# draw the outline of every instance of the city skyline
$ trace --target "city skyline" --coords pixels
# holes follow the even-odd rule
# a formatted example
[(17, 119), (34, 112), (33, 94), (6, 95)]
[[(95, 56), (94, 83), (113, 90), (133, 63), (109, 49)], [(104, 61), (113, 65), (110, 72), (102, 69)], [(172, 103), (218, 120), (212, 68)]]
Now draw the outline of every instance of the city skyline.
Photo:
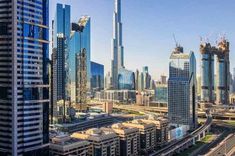
[(0, 126), (0, 156), (84, 156), (119, 156), (198, 155), (212, 156), (227, 155), (235, 155), (235, 65), (233, 47), (235, 39), (234, 2), (215, 0), (211, 4), (210, 0), (199, 1), (185, 0), (172, 1), (158, 0), (48, 0), (1, 0), (0, 5)]
[[(235, 5), (235, 3), (224, 3), (217, 0), (212, 3), (208, 1), (203, 2), (204, 6), (199, 2), (186, 2), (182, 0), (175, 2), (167, 2), (150, 0), (149, 3), (145, 3), (138, 0), (134, 2), (132, 1), (123, 1), (122, 4), (123, 41), (123, 45), (125, 48), (125, 67), (134, 71), (137, 68), (141, 68), (146, 65), (149, 66), (150, 72), (154, 79), (159, 78), (161, 74), (168, 74), (168, 58), (170, 54), (169, 51), (175, 48), (173, 33), (176, 35), (176, 40), (183, 46), (187, 47), (186, 51), (194, 50), (198, 62), (200, 61), (200, 54), (199, 50), (200, 42), (200, 36), (204, 38), (208, 37), (210, 42), (214, 43), (219, 34), (228, 33), (226, 36), (231, 43), (231, 57), (232, 59), (235, 55), (233, 52), (234, 49), (233, 44), (235, 34), (232, 31), (235, 25), (231, 18), (233, 14), (232, 9)], [(111, 47), (110, 43), (112, 38), (112, 23), (113, 9), (114, 1), (101, 1), (94, 0), (89, 2), (82, 0), (77, 1), (73, 0), (69, 1), (61, 0), (50, 1), (50, 23), (56, 8), (52, 7), (57, 3), (71, 4), (75, 9), (71, 10), (71, 22), (77, 22), (76, 19), (82, 15), (87, 15), (91, 16), (91, 60), (105, 64), (105, 72), (110, 71)], [(234, 62), (231, 58), (231, 68), (234, 68)], [(173, 15), (173, 7), (178, 9)], [(144, 50), (146, 54), (144, 60), (142, 54)], [(215, 12), (209, 12), (206, 10), (218, 10)], [(139, 44), (140, 40), (145, 44)], [(202, 72), (198, 69), (198, 75)], [(143, 6), (142, 11), (138, 11), (142, 8), (139, 6)], [(138, 30), (144, 28), (143, 32)], [(94, 7), (98, 5), (100, 7)], [(179, 18), (183, 16), (185, 18)]]

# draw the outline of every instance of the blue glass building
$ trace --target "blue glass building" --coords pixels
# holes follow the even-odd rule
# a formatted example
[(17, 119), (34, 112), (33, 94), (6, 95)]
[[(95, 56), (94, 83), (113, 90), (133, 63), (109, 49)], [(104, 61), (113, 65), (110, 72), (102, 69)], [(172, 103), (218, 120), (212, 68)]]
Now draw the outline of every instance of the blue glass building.
[(135, 76), (134, 72), (131, 71), (124, 68), (120, 68), (118, 74), (119, 72), (118, 77), (118, 89), (122, 90), (124, 89), (131, 90), (135, 90)]
[(155, 101), (161, 103), (167, 103), (168, 101), (168, 89), (167, 84), (156, 84), (155, 91)]
[(181, 47), (176, 47), (174, 51), (172, 53), (170, 57), (169, 71), (168, 88), (168, 117), (170, 121), (170, 123), (180, 125), (186, 125), (190, 127), (192, 129), (197, 127), (197, 114), (196, 109), (197, 111), (196, 96), (196, 61), (193, 51), (189, 54), (183, 53), (183, 48)]
[(60, 100), (67, 100), (68, 98), (68, 93), (67, 89), (68, 87), (66, 86), (68, 79), (66, 75), (68, 68), (68, 66), (66, 62), (66, 58), (68, 57), (68, 49), (70, 33), (70, 6), (68, 5), (63, 6), (62, 4), (57, 4), (56, 6), (56, 10), (54, 19), (52, 25), (53, 25), (52, 44), (52, 78), (52, 93), (53, 91), (52, 100), (52, 104), (53, 116), (57, 117), (57, 102)]
[(76, 90), (76, 81), (78, 81), (76, 78), (76, 72), (78, 67), (76, 65), (76, 61), (77, 55), (84, 47), (86, 50), (86, 59), (87, 79), (87, 89), (89, 92), (90, 88), (91, 69), (90, 52), (90, 17), (88, 16), (84, 16), (79, 19), (78, 23), (72, 23), (72, 29), (70, 37), (69, 50), (67, 62), (69, 68), (68, 69), (68, 81), (70, 88), (69, 92), (69, 96), (72, 102), (75, 102)]
[(103, 90), (104, 88), (104, 65), (94, 62), (91, 61), (91, 89), (94, 90)]
[(48, 67), (49, 56), (48, 43), (48, 35), (49, 23), (48, 14), (49, 0), (39, 0), (35, 1), (27, 0), (9, 0), (7, 1), (1, 1), (0, 16), (0, 61), (1, 59), (0, 68), (0, 117), (1, 121), (0, 128), (0, 155), (6, 156), (11, 155), (17, 156), (18, 155), (48, 155), (49, 131), (49, 90)]
[(121, 13), (121, 0), (113, 0), (115, 1), (115, 5), (113, 16), (113, 30), (112, 47), (112, 57), (111, 64), (112, 82), (112, 86), (110, 86), (114, 89), (117, 89), (118, 87), (118, 81), (119, 69), (124, 68), (124, 48), (122, 44), (122, 30)]
[(202, 55), (201, 62), (202, 66), (201, 64), (201, 100), (205, 102), (209, 102), (214, 103), (215, 99), (214, 94), (215, 85), (214, 74), (214, 54), (211, 50), (210, 51), (211, 47), (210, 43), (206, 43), (206, 44), (200, 46), (200, 50)]

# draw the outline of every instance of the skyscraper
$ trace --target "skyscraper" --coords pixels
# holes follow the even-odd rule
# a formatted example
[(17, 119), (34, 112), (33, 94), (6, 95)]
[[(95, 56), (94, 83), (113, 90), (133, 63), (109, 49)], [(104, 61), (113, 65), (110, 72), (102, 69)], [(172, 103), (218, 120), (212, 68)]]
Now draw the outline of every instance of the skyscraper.
[(116, 89), (125, 90), (134, 90), (135, 88), (135, 76), (134, 72), (133, 72), (129, 70), (124, 69), (126, 68), (121, 68), (120, 70), (119, 68), (118, 81), (118, 88)]
[(89, 91), (90, 89), (91, 68), (90, 53), (90, 17), (88, 16), (83, 16), (79, 19), (78, 23), (72, 23), (72, 30), (70, 35), (69, 50), (68, 58), (66, 61), (68, 65), (68, 85), (69, 96), (68, 96), (72, 103), (77, 102), (75, 99), (77, 89), (75, 84), (79, 81), (76, 77), (76, 73), (78, 66), (76, 66), (76, 62), (78, 62), (77, 58), (76, 56), (83, 50), (81, 49), (85, 49), (86, 55), (86, 80), (87, 84), (86, 85), (87, 89), (85, 90)]
[(215, 99), (214, 96), (214, 86), (215, 82), (214, 77), (214, 54), (211, 50), (211, 46), (210, 43), (200, 44), (200, 50), (202, 55), (201, 62), (202, 62), (201, 69), (201, 100), (205, 102), (209, 102), (213, 103)]
[(235, 93), (235, 68), (233, 68), (233, 78), (232, 76), (233, 80), (233, 88), (232, 92)]
[[(217, 104), (228, 104), (229, 102), (230, 79), (230, 72), (229, 51), (229, 42), (227, 42), (227, 40), (223, 38), (218, 44), (217, 47), (209, 45), (211, 44), (209, 43), (205, 43), (200, 45), (200, 49), (202, 56), (202, 83), (201, 87), (202, 91), (202, 101), (206, 102), (210, 102), (214, 103), (216, 98), (216, 103)], [(216, 55), (216, 81), (214, 79), (214, 55)], [(215, 81), (216, 89), (216, 97), (215, 99), (213, 96), (215, 88), (214, 85), (214, 81)]]
[(87, 92), (87, 65), (86, 60), (87, 62), (86, 54), (86, 50), (84, 47), (80, 52), (76, 54), (76, 108), (78, 108), (80, 110), (86, 110), (86, 106)]
[(27, 0), (10, 0), (8, 1), (1, 1), (1, 5), (0, 12), (1, 16), (0, 21), (0, 35), (1, 39), (0, 44), (0, 58), (1, 62), (0, 67), (1, 72), (0, 77), (0, 117), (1, 121), (0, 128), (0, 155), (6, 156), (9, 155), (47, 155), (47, 150), (46, 149), (49, 142), (49, 94), (48, 63), (49, 59), (48, 40), (48, 14), (49, 0), (39, 0), (35, 1)]
[(229, 99), (230, 81), (230, 71), (229, 52), (229, 42), (226, 41), (228, 40), (223, 39), (218, 43), (217, 47), (218, 46), (217, 56), (216, 63), (217, 68), (216, 73), (217, 77), (216, 92), (216, 103), (219, 104), (229, 104)]
[(112, 78), (111, 73), (109, 72), (107, 72), (105, 76), (105, 81), (104, 88), (106, 89), (110, 89), (111, 88)]
[(135, 73), (135, 88), (138, 92), (140, 90), (139, 87), (139, 73), (140, 75), (138, 68)]
[(113, 16), (113, 31), (112, 48), (112, 60), (111, 64), (112, 68), (111, 73), (112, 71), (112, 88), (117, 89), (118, 87), (118, 77), (119, 69), (124, 68), (124, 49), (122, 43), (122, 31), (121, 14), (121, 0), (115, 0), (115, 8)]
[(53, 101), (53, 112), (52, 116), (57, 116), (57, 102), (60, 100), (67, 100), (68, 95), (68, 91), (66, 90), (67, 86), (66, 86), (68, 79), (66, 75), (68, 69), (68, 65), (66, 61), (66, 60), (68, 56), (68, 49), (70, 33), (70, 6), (68, 5), (63, 6), (62, 4), (58, 4), (56, 5), (56, 9), (55, 16), (53, 22), (53, 28), (52, 41), (53, 39), (52, 46), (52, 73), (53, 73), (52, 77), (53, 77), (52, 83), (53, 89), (52, 87)]
[(148, 66), (144, 66), (143, 69), (143, 77), (144, 75), (143, 80), (143, 89), (150, 89), (151, 83), (151, 77), (148, 70)]
[(104, 65), (94, 62), (91, 62), (91, 89), (94, 91), (99, 91), (104, 89)]
[(191, 129), (196, 128), (197, 122), (197, 118), (196, 107), (197, 109), (196, 100), (196, 61), (193, 51), (189, 54), (187, 54), (183, 53), (183, 48), (181, 47), (177, 47), (172, 53), (170, 57), (169, 71), (168, 88), (168, 115), (170, 122), (170, 123), (175, 124), (184, 125), (188, 125)]

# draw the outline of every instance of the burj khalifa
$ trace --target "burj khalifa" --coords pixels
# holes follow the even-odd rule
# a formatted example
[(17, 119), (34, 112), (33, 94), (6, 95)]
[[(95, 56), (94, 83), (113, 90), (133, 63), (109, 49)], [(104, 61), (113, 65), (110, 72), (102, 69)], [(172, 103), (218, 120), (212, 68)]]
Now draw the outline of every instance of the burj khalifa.
[(111, 64), (112, 80), (112, 87), (113, 89), (117, 89), (118, 87), (118, 73), (119, 69), (124, 68), (124, 49), (122, 43), (122, 30), (121, 13), (121, 0), (115, 0), (115, 9), (113, 15), (113, 30), (112, 47), (112, 60)]

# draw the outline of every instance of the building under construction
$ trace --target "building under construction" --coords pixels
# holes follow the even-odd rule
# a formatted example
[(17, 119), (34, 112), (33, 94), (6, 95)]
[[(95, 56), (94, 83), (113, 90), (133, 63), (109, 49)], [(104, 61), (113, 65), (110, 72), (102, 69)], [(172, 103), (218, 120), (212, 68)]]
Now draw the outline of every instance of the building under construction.
[[(228, 104), (229, 102), (229, 84), (230, 79), (229, 56), (229, 43), (226, 39), (222, 38), (220, 42), (218, 42), (217, 46), (213, 46), (212, 47), (210, 43), (204, 43), (200, 45), (200, 51), (202, 55), (202, 59), (201, 84), (201, 101), (206, 102), (220, 104)], [(216, 73), (214, 73), (214, 59), (216, 56)], [(213, 78), (216, 77), (216, 79)]]

